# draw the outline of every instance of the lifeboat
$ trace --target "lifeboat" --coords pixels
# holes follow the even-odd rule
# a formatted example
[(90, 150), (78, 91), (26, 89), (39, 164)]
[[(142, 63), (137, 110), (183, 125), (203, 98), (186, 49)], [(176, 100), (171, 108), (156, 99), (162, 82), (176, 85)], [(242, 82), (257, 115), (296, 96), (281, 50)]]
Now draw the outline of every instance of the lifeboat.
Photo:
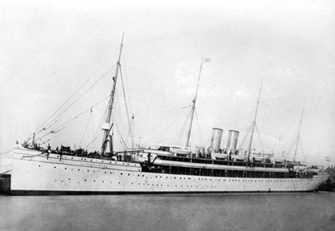
[(243, 161), (247, 159), (247, 156), (237, 155), (232, 155), (231, 158), (236, 161)]
[(275, 157), (273, 158), (272, 159), (273, 164), (274, 163), (279, 163), (277, 164), (283, 163), (287, 160), (286, 159), (282, 157), (282, 158)]
[(173, 155), (172, 153), (167, 151), (163, 151), (152, 149), (146, 149), (145, 148), (144, 153), (150, 153), (155, 154), (161, 156), (173, 156)]
[(261, 162), (265, 160), (265, 157), (260, 157), (254, 156), (253, 159), (254, 162)]
[(213, 153), (211, 154), (214, 158), (214, 159), (218, 160), (222, 160), (227, 159), (229, 155), (228, 154), (220, 153)]
[(191, 154), (191, 150), (183, 149), (174, 149), (174, 153), (178, 155), (186, 155), (184, 156), (189, 155)]

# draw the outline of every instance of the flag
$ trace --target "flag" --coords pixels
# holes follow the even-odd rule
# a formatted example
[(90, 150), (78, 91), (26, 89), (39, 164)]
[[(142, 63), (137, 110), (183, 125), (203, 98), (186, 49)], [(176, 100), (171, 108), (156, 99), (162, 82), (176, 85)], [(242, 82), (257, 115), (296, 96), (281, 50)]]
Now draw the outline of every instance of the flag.
[(326, 156), (325, 159), (326, 157), (326, 161), (330, 162), (331, 160), (331, 158)]
[(204, 58), (204, 62), (210, 62), (210, 59), (208, 58)]

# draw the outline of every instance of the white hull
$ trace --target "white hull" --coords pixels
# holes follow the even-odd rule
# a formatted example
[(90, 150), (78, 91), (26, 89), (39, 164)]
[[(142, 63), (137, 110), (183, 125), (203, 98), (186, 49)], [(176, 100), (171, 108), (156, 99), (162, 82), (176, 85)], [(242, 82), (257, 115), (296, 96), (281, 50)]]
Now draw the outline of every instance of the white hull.
[(59, 155), (53, 154), (48, 155), (35, 151), (20, 149), (15, 149), (13, 153), (13, 167), (11, 183), (11, 189), (13, 194), (57, 193), (62, 194), (96, 193), (100, 194), (107, 193), (179, 193), (232, 192), (305, 191), (313, 191), (323, 182), (328, 178), (328, 174), (320, 173), (312, 178), (248, 178), (226, 177), (218, 177), (187, 175), (141, 172), (140, 164), (118, 161), (95, 159), (82, 157), (62, 156), (61, 160)]

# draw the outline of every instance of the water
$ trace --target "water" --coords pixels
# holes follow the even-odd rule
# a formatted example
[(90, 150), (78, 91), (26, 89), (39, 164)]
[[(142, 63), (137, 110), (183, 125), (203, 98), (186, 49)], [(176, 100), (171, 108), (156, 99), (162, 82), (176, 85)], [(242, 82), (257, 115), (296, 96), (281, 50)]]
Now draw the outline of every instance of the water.
[(62, 230), (78, 231), (87, 230), (156, 230), (160, 231), (195, 230), (329, 230), (335, 231), (335, 193), (265, 193), (263, 194), (213, 194), (191, 195), (131, 195), (85, 196), (0, 196), (0, 230), (12, 231), (21, 230), (33, 231)]

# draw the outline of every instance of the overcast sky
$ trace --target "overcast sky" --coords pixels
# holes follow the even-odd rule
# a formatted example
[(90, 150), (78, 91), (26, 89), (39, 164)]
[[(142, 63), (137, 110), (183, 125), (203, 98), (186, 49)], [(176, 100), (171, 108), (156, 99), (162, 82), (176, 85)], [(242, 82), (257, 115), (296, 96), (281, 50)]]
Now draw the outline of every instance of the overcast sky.
[[(0, 48), (1, 89), (0, 96), (0, 153), (8, 152), (17, 141), (22, 142), (34, 132), (41, 124), (75, 92), (83, 93), (96, 81), (100, 81), (72, 107), (62, 118), (65, 122), (109, 95), (122, 34), (125, 31), (124, 48), (121, 61), (123, 81), (125, 85), (130, 113), (134, 115), (135, 143), (185, 143), (185, 136), (181, 132), (190, 108), (182, 108), (191, 105), (194, 95), (202, 56), (210, 58), (210, 62), (204, 63), (200, 82), (196, 118), (191, 140), (192, 145), (208, 146), (213, 126), (224, 129), (223, 142), (227, 141), (227, 132), (231, 129), (240, 131), (241, 142), (252, 122), (261, 81), (264, 81), (260, 102), (254, 146), (258, 150), (280, 154), (291, 151), (298, 132), (302, 109), (305, 101), (305, 111), (302, 124), (300, 153), (307, 153), (309, 161), (324, 164), (325, 156), (331, 157), (334, 165), (335, 157), (335, 91), (335, 1), (214, 1), (210, 3), (191, 2), (183, 3), (128, 2), (111, 4), (106, 1), (95, 3), (87, 1), (59, 1), (52, 3), (41, 1), (1, 1)], [(49, 137), (52, 147), (64, 145), (85, 147), (93, 140), (107, 104), (107, 99), (83, 115), (60, 132)], [(114, 112), (120, 130), (127, 131), (125, 112)], [(123, 107), (121, 82), (119, 78), (115, 111)], [(100, 136), (94, 143), (98, 149), (101, 142)], [(9, 158), (9, 154), (1, 154), (2, 159)], [(62, 124), (59, 120), (55, 126)]]

